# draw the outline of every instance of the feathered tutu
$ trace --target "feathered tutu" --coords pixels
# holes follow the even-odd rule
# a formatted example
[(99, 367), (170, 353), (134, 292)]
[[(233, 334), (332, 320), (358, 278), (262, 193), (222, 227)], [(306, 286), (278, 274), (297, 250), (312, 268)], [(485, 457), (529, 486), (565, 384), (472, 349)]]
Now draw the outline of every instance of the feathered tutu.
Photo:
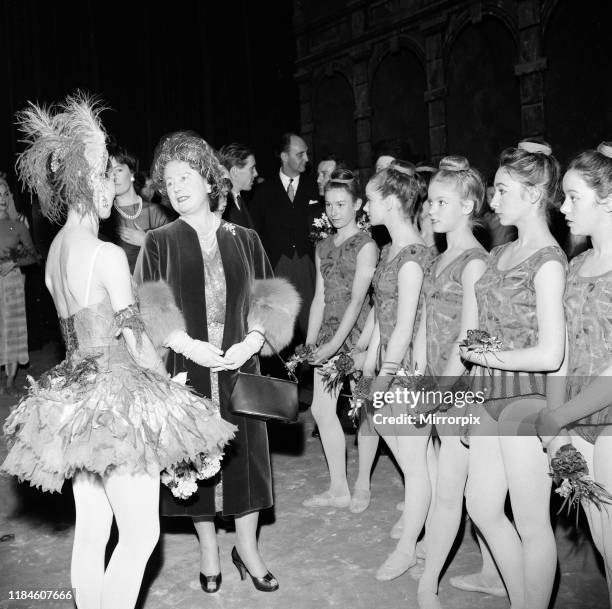
[[(199, 478), (209, 477), (218, 471), (224, 445), (233, 437), (235, 427), (222, 419), (215, 404), (211, 400), (197, 396), (189, 389), (165, 377), (137, 366), (129, 355), (121, 337), (104, 346), (99, 329), (113, 320), (109, 302), (105, 301), (94, 307), (85, 308), (72, 317), (79, 342), (103, 344), (76, 349), (60, 364), (46, 373), (37, 381), (30, 378), (29, 394), (12, 410), (3, 428), (9, 445), (9, 454), (0, 469), (46, 491), (60, 491), (64, 480), (81, 469), (105, 476), (114, 471), (124, 473), (146, 473), (156, 476), (163, 470), (184, 472), (186, 464), (198, 464), (191, 471)], [(113, 331), (101, 334), (113, 336)]]

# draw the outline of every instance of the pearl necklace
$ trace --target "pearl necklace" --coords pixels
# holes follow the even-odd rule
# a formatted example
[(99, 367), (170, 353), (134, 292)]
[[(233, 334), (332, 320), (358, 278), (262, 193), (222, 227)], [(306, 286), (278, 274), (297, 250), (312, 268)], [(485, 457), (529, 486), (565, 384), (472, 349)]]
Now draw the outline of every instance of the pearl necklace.
[(115, 201), (114, 207), (121, 216), (126, 219), (131, 220), (138, 218), (142, 211), (143, 207), (143, 202), (142, 198), (138, 195), (138, 207), (137, 211), (133, 214), (129, 214), (125, 212), (119, 207)]

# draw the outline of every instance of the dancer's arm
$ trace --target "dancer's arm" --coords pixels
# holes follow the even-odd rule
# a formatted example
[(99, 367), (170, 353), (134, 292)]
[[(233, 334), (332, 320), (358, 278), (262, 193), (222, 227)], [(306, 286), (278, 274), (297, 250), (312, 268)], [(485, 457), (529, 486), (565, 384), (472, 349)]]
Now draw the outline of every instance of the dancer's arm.
[(542, 265), (536, 274), (534, 280), (536, 295), (536, 306), (538, 326), (538, 343), (532, 347), (496, 352), (494, 355), (474, 352), (461, 348), (461, 355), (463, 359), (483, 366), (487, 365), (491, 368), (510, 371), (545, 372), (558, 370), (563, 360), (564, 348), (565, 322), (562, 299), (565, 285), (565, 273), (562, 264), (555, 260), (550, 260)]
[(367, 377), (374, 377), (375, 375), (377, 361), (378, 351), (380, 343), (380, 327), (375, 315), (375, 309), (372, 309), (372, 313), (373, 327), (370, 338), (363, 367), (363, 375)]
[(356, 268), (351, 291), (351, 299), (345, 310), (338, 328), (331, 340), (326, 344), (320, 346), (313, 355), (312, 360), (314, 364), (322, 363), (334, 355), (342, 346), (357, 321), (371, 282), (375, 270), (377, 255), (375, 243), (367, 243), (362, 247), (357, 256), (356, 263)]
[(316, 280), (314, 297), (310, 307), (308, 327), (306, 341), (306, 345), (315, 345), (323, 320), (324, 308), (324, 282), (320, 268), (320, 257), (317, 249), (315, 256)]
[(419, 264), (409, 260), (400, 269), (398, 275), (398, 294), (397, 317), (393, 331), (388, 342), (384, 359), (379, 372), (379, 376), (391, 375), (395, 374), (403, 361), (412, 339), (413, 330), (423, 278), (423, 271)]
[(461, 325), (456, 343), (453, 346), (444, 371), (442, 382), (447, 386), (452, 386), (458, 377), (462, 375), (465, 371), (465, 367), (459, 354), (460, 353), (458, 345), (467, 335), (467, 331), (478, 327), (478, 309), (475, 290), (475, 285), (484, 273), (487, 265), (485, 260), (479, 259), (473, 259), (464, 267), (461, 277), (463, 295), (462, 299), (461, 320)]

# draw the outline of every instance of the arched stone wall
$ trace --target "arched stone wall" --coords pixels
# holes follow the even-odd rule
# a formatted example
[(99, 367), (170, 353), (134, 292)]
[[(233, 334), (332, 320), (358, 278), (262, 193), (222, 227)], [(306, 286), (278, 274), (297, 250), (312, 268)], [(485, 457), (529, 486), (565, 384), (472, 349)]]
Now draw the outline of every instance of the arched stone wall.
[(548, 67), (545, 79), (545, 90), (547, 135), (560, 161), (565, 162), (578, 152), (588, 148), (596, 147), (599, 141), (612, 139), (612, 87), (610, 53), (610, 24), (612, 20), (612, 3), (595, 0), (585, 0), (579, 3), (561, 1), (553, 11), (545, 29), (545, 51)]
[(521, 124), (519, 82), (513, 70), (517, 60), (516, 46), (510, 31), (500, 20), (485, 16), (480, 22), (467, 25), (456, 37), (452, 45), (447, 49), (446, 78), (448, 90), (447, 103), (447, 151), (451, 154), (463, 154), (469, 158), (472, 164), (489, 176), (495, 171), (497, 155), (504, 148), (517, 142), (521, 135)]
[(380, 61), (372, 77), (370, 95), (372, 135), (371, 139), (375, 149), (377, 143), (386, 140), (398, 140), (404, 143), (411, 160), (428, 159), (430, 154), (427, 106), (424, 99), (426, 88), (426, 77), (423, 65), (412, 51), (406, 48), (400, 48), (397, 52), (388, 54)]
[(318, 80), (314, 94), (313, 113), (313, 121), (314, 125), (312, 159), (317, 164), (322, 156), (331, 152), (335, 153), (351, 167), (355, 167), (357, 162), (357, 147), (354, 118), (355, 105), (352, 87), (344, 76), (338, 72), (324, 76)]

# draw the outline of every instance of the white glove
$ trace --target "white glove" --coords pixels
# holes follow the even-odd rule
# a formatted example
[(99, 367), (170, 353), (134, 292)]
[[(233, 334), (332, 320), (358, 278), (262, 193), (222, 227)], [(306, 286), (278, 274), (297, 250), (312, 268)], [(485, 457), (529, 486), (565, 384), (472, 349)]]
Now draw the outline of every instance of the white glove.
[(225, 358), (230, 361), (229, 369), (234, 370), (239, 368), (255, 354), (260, 351), (264, 343), (264, 336), (258, 331), (253, 331), (248, 333), (244, 340), (231, 346), (225, 353)]
[(187, 335), (185, 331), (181, 330), (176, 330), (169, 335), (166, 339), (164, 345), (181, 354), (201, 366), (209, 368), (213, 372), (218, 372), (224, 370), (230, 369), (231, 361), (222, 355), (222, 350), (215, 346), (205, 341), (193, 339)]

